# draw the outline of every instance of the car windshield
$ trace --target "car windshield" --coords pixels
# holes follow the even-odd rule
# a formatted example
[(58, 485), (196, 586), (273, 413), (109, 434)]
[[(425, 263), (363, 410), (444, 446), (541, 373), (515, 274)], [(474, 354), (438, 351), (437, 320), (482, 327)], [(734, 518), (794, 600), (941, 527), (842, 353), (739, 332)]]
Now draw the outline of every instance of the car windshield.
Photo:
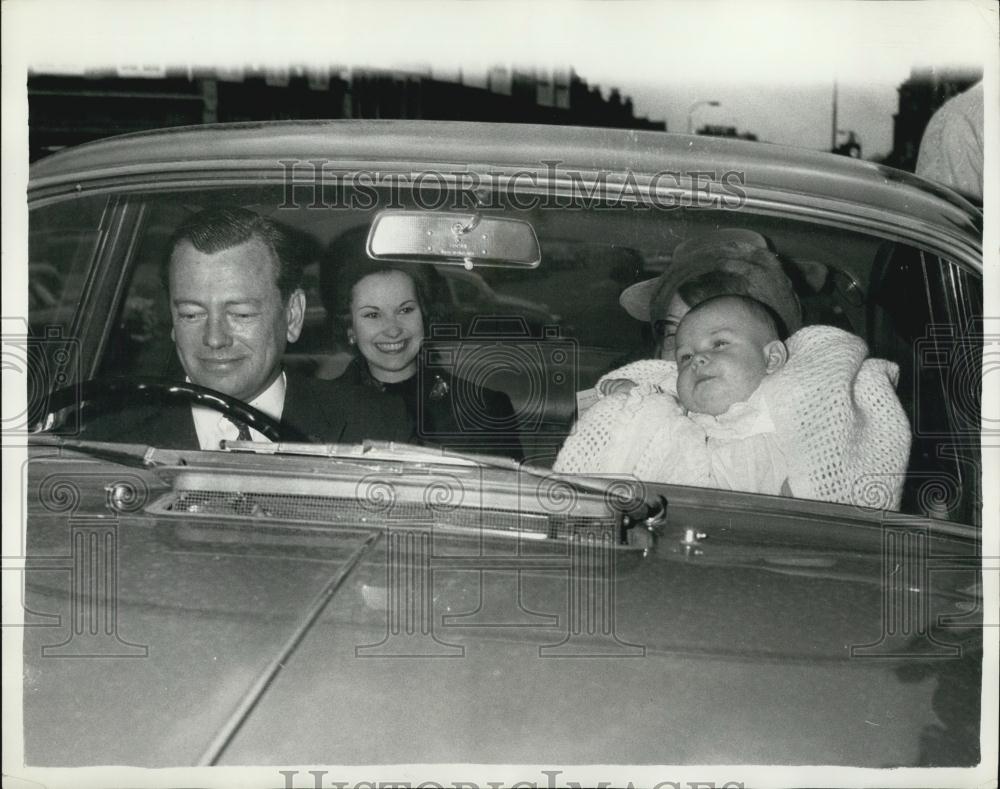
[[(913, 431), (901, 507), (906, 512), (969, 523), (978, 521), (979, 448), (966, 441), (957, 454), (940, 451), (961, 432), (950, 396), (967, 338), (937, 327), (970, 325), (982, 308), (981, 279), (957, 261), (886, 231), (846, 229), (834, 221), (792, 216), (788, 210), (739, 210), (738, 190), (697, 205), (653, 206), (625, 188), (539, 192), (538, 187), (476, 192), (436, 182), (433, 189), (365, 184), (345, 186), (346, 179), (332, 178), (314, 183), (136, 190), (112, 195), (98, 194), (41, 205), (31, 216), (32, 333), (84, 336), (77, 378), (186, 379), (178, 354), (165, 272), (177, 228), (203, 210), (236, 206), (280, 223), (293, 234), (303, 253), (304, 316), (300, 335), (283, 350), (282, 370), (317, 380), (360, 379), (386, 390), (396, 384), (370, 380), (362, 336), (339, 314), (335, 283), (348, 254), (362, 254), (371, 223), (384, 209), (448, 212), (525, 221), (539, 242), (541, 262), (534, 268), (413, 257), (395, 262), (435, 284), (433, 307), (425, 310), (419, 369), (429, 398), (468, 398), (470, 418), (442, 427), (421, 421), (432, 409), (412, 411), (417, 426), (409, 442), (507, 458), (543, 469), (552, 468), (588, 406), (601, 397), (601, 378), (631, 362), (655, 357), (665, 338), (663, 323), (635, 319), (621, 305), (623, 291), (669, 272), (682, 243), (722, 230), (754, 231), (776, 252), (801, 306), (802, 325), (831, 325), (864, 339), (871, 355), (898, 365), (897, 395)], [(969, 436), (979, 423), (978, 402), (958, 403)], [(493, 392), (510, 401), (499, 429), (487, 402)], [(361, 425), (352, 440), (387, 438)], [(855, 503), (880, 507), (878, 495), (862, 493)], [(122, 435), (123, 443), (157, 443), (140, 435)], [(377, 353), (394, 352), (392, 344), (376, 338)], [(101, 256), (105, 271), (89, 268)], [(130, 225), (126, 233), (113, 223), (124, 220)], [(97, 253), (113, 239), (114, 251)]]

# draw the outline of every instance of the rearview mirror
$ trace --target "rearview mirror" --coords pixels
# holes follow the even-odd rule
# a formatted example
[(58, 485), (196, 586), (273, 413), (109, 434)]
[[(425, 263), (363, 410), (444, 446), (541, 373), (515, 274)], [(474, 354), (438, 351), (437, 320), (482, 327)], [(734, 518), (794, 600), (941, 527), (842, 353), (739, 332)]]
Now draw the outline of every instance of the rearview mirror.
[(375, 260), (414, 259), (447, 265), (512, 267), (519, 268), (536, 268), (541, 260), (540, 247), (532, 225), (526, 221), (471, 213), (384, 210), (375, 217), (368, 236), (366, 253)]

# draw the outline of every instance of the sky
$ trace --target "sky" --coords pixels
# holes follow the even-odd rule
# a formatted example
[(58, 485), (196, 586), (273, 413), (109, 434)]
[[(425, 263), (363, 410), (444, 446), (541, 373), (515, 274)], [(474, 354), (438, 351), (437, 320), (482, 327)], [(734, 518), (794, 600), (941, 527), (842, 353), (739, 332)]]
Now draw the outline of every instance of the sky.
[(892, 116), (898, 106), (897, 87), (908, 77), (913, 66), (967, 65), (979, 68), (996, 53), (997, 42), (988, 20), (996, 18), (996, 4), (957, 1), (937, 3), (850, 2), (746, 3), (707, 2), (696, 6), (684, 3), (625, 3), (630, 13), (600, 20), (587, 28), (600, 39), (628, 41), (628, 55), (612, 59), (606, 48), (581, 47), (576, 55), (578, 73), (596, 81), (611, 79), (633, 97), (637, 112), (667, 121), (669, 130), (685, 132), (690, 106), (699, 101), (719, 100), (721, 107), (697, 107), (693, 122), (730, 124), (770, 142), (824, 149), (831, 147), (833, 87), (837, 82), (839, 129), (855, 131), (863, 143), (866, 156), (889, 153), (892, 143)]
[(593, 86), (616, 87), (633, 98), (636, 113), (667, 122), (669, 131), (686, 131), (688, 111), (696, 101), (719, 101), (720, 107), (700, 106), (694, 114), (694, 123), (722, 123), (755, 133), (765, 141), (823, 149), (830, 148), (833, 84), (838, 82), (838, 128), (856, 131), (867, 157), (889, 153), (898, 88), (915, 65), (995, 65), (997, 4), (991, 0), (904, 2), (717, 0), (609, 0), (605, 2), (554, 2), (514, 0), (507, 2), (241, 2), (210, 0), (52, 2), (48, 0), (6, 0), (5, 11), (34, 17), (46, 34), (18, 42), (30, 65), (58, 66), (142, 64), (155, 65), (310, 64), (392, 68), (414, 63), (430, 64), (435, 72), (484, 70), (495, 65), (573, 69)]

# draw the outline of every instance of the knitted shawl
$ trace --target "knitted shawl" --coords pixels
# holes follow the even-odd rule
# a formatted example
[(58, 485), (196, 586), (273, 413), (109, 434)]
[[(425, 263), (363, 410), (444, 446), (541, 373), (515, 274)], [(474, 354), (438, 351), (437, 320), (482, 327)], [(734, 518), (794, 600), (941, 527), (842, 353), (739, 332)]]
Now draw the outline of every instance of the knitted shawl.
[[(762, 398), (764, 414), (772, 421), (775, 454), (782, 456), (791, 492), (796, 497), (885, 509), (899, 509), (911, 443), (910, 425), (894, 391), (899, 367), (885, 360), (867, 358), (867, 346), (860, 338), (831, 326), (809, 326), (800, 330), (787, 340), (789, 359), (782, 369), (766, 377), (749, 402)], [(625, 473), (647, 481), (689, 485), (711, 485), (711, 460), (704, 415), (687, 418), (676, 399), (676, 363), (644, 359), (614, 371), (603, 378), (628, 378), (640, 385), (627, 396), (616, 395), (603, 398), (581, 415), (557, 458), (554, 470), (566, 473)], [(730, 414), (715, 418), (724, 424)], [(747, 407), (737, 403), (729, 411)]]

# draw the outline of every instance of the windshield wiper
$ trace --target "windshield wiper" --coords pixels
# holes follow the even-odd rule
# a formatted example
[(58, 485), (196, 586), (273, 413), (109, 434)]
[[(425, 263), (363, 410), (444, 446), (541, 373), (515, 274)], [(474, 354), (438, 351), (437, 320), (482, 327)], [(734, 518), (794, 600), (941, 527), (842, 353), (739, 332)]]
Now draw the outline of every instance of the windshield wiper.
[[(564, 475), (546, 468), (532, 466), (508, 457), (457, 452), (447, 449), (384, 441), (366, 441), (360, 444), (330, 444), (278, 443), (243, 441), (223, 441), (221, 451), (199, 451), (198, 467), (203, 471), (216, 467), (231, 467), (228, 458), (278, 455), (325, 458), (337, 465), (368, 467), (372, 464), (411, 463), (426, 467), (445, 465), (497, 469), (558, 482), (582, 493), (602, 496), (609, 506), (619, 512), (627, 529), (640, 522), (661, 527), (666, 521), (667, 501), (663, 495), (647, 493), (643, 484), (635, 478)], [(182, 451), (160, 449), (142, 444), (122, 444), (68, 439), (57, 436), (36, 436), (33, 443), (75, 452), (128, 467), (159, 470), (188, 466)]]
[(285, 442), (275, 442), (237, 441), (222, 441), (223, 451), (270, 455), (275, 454), (362, 460), (403, 460), (411, 462), (500, 468), (517, 471), (521, 467), (521, 463), (509, 457), (457, 452), (443, 448), (388, 441), (367, 440), (359, 444), (320, 444)]
[(56, 447), (61, 450), (71, 450), (97, 459), (109, 461), (121, 465), (135, 468), (150, 469), (167, 465), (164, 461), (156, 457), (156, 448), (143, 444), (124, 444), (68, 439), (53, 435), (40, 435), (31, 438), (32, 445)]
[(639, 495), (646, 487), (635, 477), (604, 477), (561, 474), (551, 469), (535, 466), (501, 455), (489, 455), (451, 450), (444, 447), (429, 447), (392, 441), (366, 441), (360, 444), (321, 444), (273, 443), (253, 441), (222, 441), (223, 450), (264, 455), (278, 454), (328, 458), (340, 462), (404, 462), (431, 465), (453, 465), (477, 468), (493, 468), (525, 474), (541, 479), (557, 480), (582, 493), (599, 494), (610, 502), (615, 502), (629, 521), (634, 522), (655, 519), (657, 523), (665, 522), (667, 499), (661, 495)]
[(635, 492), (645, 489), (642, 483), (635, 477), (605, 477), (562, 474), (547, 468), (533, 466), (506, 456), (459, 452), (442, 447), (431, 447), (398, 442), (369, 440), (359, 444), (324, 444), (280, 443), (245, 441), (225, 441), (221, 443), (225, 451), (268, 455), (282, 454), (365, 462), (398, 461), (431, 465), (455, 465), (468, 467), (491, 468), (527, 474), (537, 478), (558, 480), (581, 492), (604, 495), (617, 501), (631, 501), (634, 506), (626, 510), (626, 514), (641, 513), (641, 519), (660, 514), (666, 509), (666, 499), (660, 495), (636, 496)]

